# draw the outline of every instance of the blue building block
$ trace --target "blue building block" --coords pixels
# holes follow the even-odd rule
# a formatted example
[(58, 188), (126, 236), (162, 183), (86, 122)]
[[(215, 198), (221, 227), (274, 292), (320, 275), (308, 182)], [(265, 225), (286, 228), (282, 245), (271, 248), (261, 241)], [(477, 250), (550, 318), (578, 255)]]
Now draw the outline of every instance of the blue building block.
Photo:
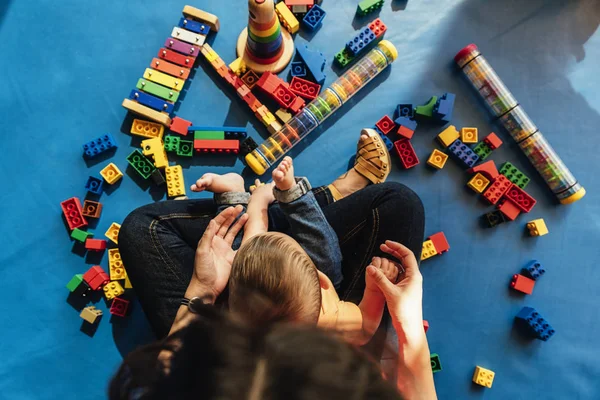
[(296, 61), (291, 63), (291, 66), (290, 73), (292, 77), (305, 77), (307, 74), (307, 70), (305, 65), (304, 62), (300, 61)]
[(207, 25), (197, 21), (187, 19), (182, 17), (179, 22), (178, 26), (187, 30), (204, 35), (208, 35), (210, 31), (210, 27)]
[(326, 15), (326, 13), (319, 5), (315, 4), (308, 12), (304, 17), (302, 21), (304, 25), (309, 31), (313, 31), (317, 29), (321, 25), (323, 20)]
[(536, 280), (546, 272), (545, 268), (542, 265), (538, 260), (531, 260), (526, 266), (522, 268), (522, 274), (534, 280)]
[(87, 158), (92, 158), (104, 152), (117, 147), (116, 142), (110, 133), (102, 136), (83, 145), (84, 157)]
[(523, 330), (541, 340), (546, 341), (554, 335), (555, 331), (545, 319), (532, 307), (523, 307), (515, 318), (517, 322)]
[(413, 118), (414, 116), (414, 108), (412, 104), (398, 104), (394, 113), (394, 119), (396, 119), (400, 117), (404, 117)]
[(394, 146), (392, 141), (376, 127), (372, 128), (379, 134), (386, 146), (388, 150), (388, 151), (392, 151), (392, 150)]
[(85, 189), (89, 192), (94, 194), (101, 195), (103, 191), (103, 180), (92, 176), (90, 176), (85, 186)]
[(465, 144), (458, 138), (449, 148), (450, 153), (457, 161), (461, 163), (463, 167), (470, 168), (474, 166), (479, 159), (479, 157), (470, 147)]
[(455, 100), (456, 96), (452, 93), (444, 93), (437, 101), (434, 107), (433, 112), (433, 116), (438, 120), (445, 123), (451, 122), (452, 118)]
[(316, 83), (323, 85), (327, 76), (323, 72), (326, 63), (326, 59), (323, 54), (317, 51), (309, 50), (307, 45), (298, 45), (296, 52), (297, 56), (303, 61), (307, 69), (313, 77)]
[(413, 131), (415, 131), (417, 127), (417, 122), (407, 117), (399, 117), (395, 119), (394, 123), (400, 126), (403, 126)]
[(160, 112), (166, 112), (170, 114), (173, 112), (174, 104), (159, 98), (138, 90), (133, 89), (130, 94), (129, 98), (136, 101), (141, 104)]
[(346, 48), (352, 56), (356, 56), (361, 53), (365, 49), (366, 49), (368, 45), (376, 39), (376, 35), (373, 33), (369, 27), (367, 27), (364, 29), (351, 40), (346, 44)]

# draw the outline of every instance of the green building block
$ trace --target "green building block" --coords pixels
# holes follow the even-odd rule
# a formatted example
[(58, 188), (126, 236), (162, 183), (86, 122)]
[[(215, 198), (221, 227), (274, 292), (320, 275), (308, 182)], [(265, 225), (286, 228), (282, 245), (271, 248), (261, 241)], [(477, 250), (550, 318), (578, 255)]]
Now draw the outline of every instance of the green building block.
[(440, 360), (439, 355), (435, 353), (434, 353), (430, 355), (430, 360), (433, 373), (434, 373), (438, 372), (442, 370), (442, 368)]
[(223, 131), (194, 131), (194, 139), (199, 140), (224, 140), (225, 138), (225, 132)]
[(161, 98), (174, 103), (177, 102), (179, 96), (179, 92), (165, 87), (144, 79), (139, 79), (139, 80), (136, 86), (139, 89), (145, 92)]
[(473, 149), (474, 152), (478, 155), (480, 160), (484, 160), (492, 153), (492, 149), (484, 142), (479, 142)]
[(509, 162), (505, 162), (502, 166), (499, 173), (505, 176), (514, 184), (522, 189), (526, 187), (530, 181), (530, 178), (528, 177), (513, 165)]
[(357, 10), (357, 14), (360, 16), (364, 16), (378, 9), (382, 8), (383, 4), (384, 4), (384, 0), (362, 0), (358, 5)]
[(76, 228), (71, 232), (71, 238), (80, 242), (84, 243), (88, 237), (93, 237), (93, 233), (81, 230), (82, 229)]
[(415, 116), (418, 117), (430, 119), (433, 118), (433, 110), (437, 101), (437, 96), (434, 96), (430, 98), (430, 99), (426, 104), (422, 105), (416, 107), (415, 112)]
[(148, 179), (152, 174), (156, 168), (153, 163), (144, 156), (140, 151), (136, 149), (127, 157), (127, 161), (138, 174), (144, 179)]
[(337, 53), (334, 57), (334, 61), (342, 68), (346, 67), (349, 64), (355, 59), (355, 56), (351, 55), (347, 50), (345, 47), (344, 49)]
[(77, 274), (68, 282), (66, 286), (68, 288), (70, 292), (74, 292), (79, 286), (83, 281), (83, 274)]
[(170, 152), (175, 152), (178, 150), (179, 146), (180, 138), (176, 136), (165, 136), (164, 139), (164, 147), (165, 151)]
[(179, 146), (176, 153), (178, 156), (191, 157), (193, 156), (193, 141), (179, 139)]

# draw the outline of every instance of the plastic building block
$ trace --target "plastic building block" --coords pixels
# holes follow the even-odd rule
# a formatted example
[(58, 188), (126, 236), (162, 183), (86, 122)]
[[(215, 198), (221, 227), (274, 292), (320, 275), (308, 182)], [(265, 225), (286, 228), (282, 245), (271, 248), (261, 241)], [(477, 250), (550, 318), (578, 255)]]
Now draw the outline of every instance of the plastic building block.
[(511, 220), (511, 221), (516, 219), (520, 213), (521, 212), (519, 208), (511, 201), (507, 199), (503, 199), (498, 204), (498, 210), (504, 215), (505, 219)]
[(335, 54), (334, 59), (335, 62), (342, 68), (344, 68), (352, 62), (356, 57), (351, 54), (345, 47), (344, 49)]
[(463, 127), (461, 130), (461, 140), (464, 144), (465, 143), (473, 144), (478, 142), (478, 130), (477, 128), (469, 127)]
[(75, 274), (67, 284), (66, 287), (70, 292), (73, 292), (84, 282), (82, 274)]
[(443, 253), (447, 252), (450, 248), (449, 243), (448, 243), (444, 233), (442, 232), (438, 232), (428, 238), (428, 240), (431, 240), (434, 245), (436, 252), (441, 255)]
[(185, 5), (182, 12), (187, 19), (190, 19), (204, 23), (209, 26), (212, 31), (218, 32), (220, 28), (220, 24), (218, 18), (214, 15), (204, 11), (188, 5)]
[(196, 61), (196, 57), (189, 55), (185, 54), (180, 54), (171, 50), (165, 48), (161, 48), (158, 53), (158, 58), (162, 59), (181, 66), (189, 68), (192, 68)]
[(470, 174), (481, 172), (486, 177), (491, 180), (495, 180), (499, 175), (498, 171), (493, 160), (488, 161), (480, 164), (474, 167), (467, 171)]
[(176, 152), (179, 147), (180, 137), (174, 136), (168, 136), (164, 137), (164, 148), (166, 152)]
[(104, 285), (103, 289), (105, 297), (107, 300), (111, 300), (123, 294), (124, 290), (120, 283), (116, 281), (112, 281)]
[(542, 219), (537, 219), (529, 222), (528, 222), (526, 226), (529, 231), (530, 236), (542, 236), (548, 234), (548, 230), (544, 220)]
[(434, 353), (430, 355), (431, 368), (432, 368), (433, 373), (436, 373), (442, 370), (441, 362), (438, 354)]
[(167, 166), (165, 169), (165, 175), (167, 186), (167, 192), (169, 197), (177, 197), (186, 195), (184, 179), (181, 166), (177, 165), (174, 166)]
[(207, 130), (205, 131), (194, 131), (194, 139), (197, 140), (224, 140), (225, 138), (225, 132), (223, 131), (217, 131)]
[(502, 141), (494, 132), (491, 132), (490, 134), (483, 139), (483, 142), (487, 144), (491, 150), (495, 150), (501, 146), (503, 142)]
[(264, 73), (256, 83), (256, 86), (266, 93), (271, 95), (280, 85), (285, 82), (276, 75), (269, 71)]
[(521, 211), (526, 212), (530, 212), (535, 205), (537, 201), (522, 189), (517, 186), (512, 185), (509, 190), (505, 193), (505, 197), (513, 202)]
[(409, 119), (414, 117), (414, 108), (412, 104), (398, 104), (394, 112), (393, 116), (395, 120), (399, 118), (404, 117)]
[(189, 31), (185, 29), (182, 29), (178, 27), (174, 27), (171, 34), (172, 37), (190, 44), (198, 46), (202, 46), (206, 39), (206, 35), (204, 35)]
[(245, 73), (246, 73), (247, 69), (247, 67), (242, 57), (239, 57), (231, 63), (229, 65), (230, 70), (237, 75), (240, 76)]
[(165, 178), (163, 174), (160, 169), (155, 169), (150, 176), (150, 177), (155, 185), (160, 186), (166, 183)]
[(148, 179), (156, 168), (140, 151), (136, 149), (127, 157), (127, 161), (138, 174), (144, 179)]
[(479, 194), (483, 193), (491, 181), (488, 179), (480, 173), (478, 173), (468, 182), (467, 186)]
[(272, 94), (273, 94), (273, 98), (277, 101), (279, 105), (286, 108), (290, 108), (297, 96), (289, 89), (286, 85), (280, 84), (275, 90)]
[[(305, 100), (302, 98), (298, 96), (296, 96), (293, 101), (289, 108), (289, 109), (293, 114), (297, 114), (306, 104)], [(280, 128), (276, 129), (279, 130)]]
[(110, 281), (109, 277), (103, 269), (99, 266), (92, 266), (83, 276), (84, 280), (89, 286), (93, 290), (98, 290), (104, 285)]
[(304, 77), (307, 75), (307, 71), (306, 66), (303, 61), (296, 61), (291, 63), (291, 66), (290, 73), (292, 77)]
[(437, 100), (437, 96), (434, 96), (430, 98), (426, 104), (419, 106), (418, 105), (415, 109), (415, 117), (419, 117), (425, 119), (433, 119), (433, 110), (436, 104)]
[(116, 244), (118, 244), (118, 238), (119, 232), (121, 225), (113, 222), (107, 231), (106, 230), (105, 236), (110, 240)]
[(307, 13), (302, 20), (303, 24), (309, 31), (313, 31), (317, 29), (321, 24), (326, 15), (326, 13), (320, 6), (315, 4)]
[(388, 151), (392, 151), (393, 147), (394, 149), (394, 144), (388, 137), (384, 135), (380, 132), (378, 132), (384, 143), (385, 144)]
[(505, 175), (514, 185), (519, 187), (519, 188), (523, 189), (527, 186), (531, 179), (528, 177), (518, 169), (514, 165), (509, 162), (505, 162), (501, 167), (500, 174)]
[(433, 241), (429, 240), (427, 240), (423, 242), (421, 258), (419, 259), (422, 261), (437, 255), (438, 254), (433, 243)]
[(103, 182), (101, 179), (91, 176), (90, 176), (87, 181), (85, 187), (85, 189), (89, 192), (97, 195), (101, 195), (103, 191)]
[(97, 310), (95, 306), (88, 306), (83, 309), (80, 314), (80, 317), (86, 321), (91, 324), (95, 324), (99, 319), (102, 315), (102, 311), (98, 309)]
[(279, 18), (280, 22), (285, 28), (287, 30), (292, 34), (298, 32), (299, 28), (299, 22), (298, 20), (286, 5), (284, 2), (279, 2), (275, 7), (275, 11)]
[(123, 317), (126, 315), (129, 305), (129, 301), (116, 297), (113, 301), (110, 308), (110, 313), (118, 316)]
[(82, 213), (81, 204), (79, 198), (74, 197), (61, 202), (60, 205), (70, 230), (73, 230), (80, 227), (87, 226), (87, 222)]
[(512, 183), (503, 175), (498, 175), (496, 179), (493, 180), (491, 184), (486, 190), (483, 194), (484, 198), (488, 200), (492, 204), (497, 204), (500, 199), (504, 194), (507, 191), (512, 187)]
[(89, 200), (84, 200), (84, 202), (82, 210), (82, 215), (86, 217), (93, 218), (99, 218), (101, 214), (102, 209), (102, 205), (101, 203)]
[(159, 138), (153, 138), (141, 141), (142, 153), (146, 156), (151, 156), (154, 161), (154, 165), (158, 168), (163, 168), (168, 166), (168, 159), (163, 144)]
[(136, 84), (136, 88), (150, 94), (173, 103), (177, 102), (179, 96), (179, 92), (165, 87), (157, 84), (153, 82), (140, 78)]
[(555, 334), (555, 330), (550, 325), (533, 307), (523, 307), (516, 317), (516, 321), (526, 332), (543, 341), (546, 341)]
[(491, 388), (492, 386), (495, 374), (493, 371), (483, 368), (479, 366), (476, 366), (473, 376), (472, 381), (477, 384), (484, 387)]
[(255, 150), (258, 146), (258, 144), (250, 137), (247, 138), (247, 139), (243, 141), (240, 145), (240, 154), (244, 157), (248, 154)]
[(126, 274), (121, 258), (120, 253), (118, 249), (108, 249), (109, 261), (109, 267), (110, 279), (114, 281), (114, 280), (118, 280), (125, 279), (127, 275)]
[(490, 155), (492, 151), (485, 142), (479, 142), (473, 149), (474, 153), (478, 155), (480, 160), (484, 160)]
[(395, 127), (395, 123), (394, 122), (388, 115), (385, 115), (375, 124), (379, 131), (386, 135), (392, 131)]
[(346, 49), (351, 55), (355, 57), (360, 54), (376, 39), (376, 35), (375, 35), (368, 26), (361, 31), (352, 39), (346, 44)]
[(185, 140), (181, 139), (180, 141), (179, 139), (179, 145), (176, 151), (177, 156), (192, 157), (193, 155), (193, 141), (189, 140)]
[(245, 85), (250, 89), (252, 89), (256, 84), (256, 83), (259, 79), (258, 75), (253, 71), (249, 69), (241, 78)]
[(444, 148), (446, 148), (453, 144), (460, 136), (459, 132), (456, 130), (455, 126), (451, 125), (448, 127), (437, 136), (438, 141), (441, 143)]
[(499, 211), (495, 211), (484, 214), (482, 217), (483, 221), (486, 225), (487, 226), (491, 228), (496, 226), (502, 223), (506, 222), (505, 219), (504, 215)]
[(407, 139), (411, 139), (417, 127), (417, 122), (406, 117), (397, 117), (394, 122), (399, 126), (397, 134)]
[(183, 42), (170, 37), (165, 40), (164, 47), (168, 49), (173, 50), (186, 56), (197, 57), (200, 51), (200, 47)]
[(165, 126), (169, 126), (171, 123), (171, 119), (168, 114), (162, 113), (145, 106), (137, 102), (130, 99), (123, 99), (122, 106), (127, 109), (131, 112), (135, 114), (159, 123)]
[(71, 238), (78, 241), (84, 244), (88, 237), (93, 237), (93, 233), (81, 230), (82, 229), (76, 228), (72, 230), (71, 234)]
[(178, 25), (179, 27), (184, 28), (190, 31), (204, 35), (208, 35), (210, 31), (210, 27), (208, 25), (198, 21), (190, 20), (185, 18), (181, 18)]
[(472, 150), (469, 146), (465, 144), (458, 138), (448, 149), (451, 155), (464, 167), (469, 168), (476, 164), (479, 158)]
[(164, 127), (163, 125), (146, 121), (137, 119), (134, 119), (131, 128), (130, 132), (131, 134), (147, 138), (151, 138), (155, 137), (162, 138), (164, 133)]
[(188, 128), (193, 125), (192, 124), (191, 122), (186, 120), (179, 117), (174, 117), (171, 122), (169, 129), (173, 132), (177, 133), (181, 135), (186, 136), (188, 133)]
[(317, 84), (303, 79), (298, 77), (293, 77), (290, 83), (290, 89), (293, 93), (306, 99), (312, 100), (316, 98), (321, 90), (321, 86)]
[(102, 251), (106, 249), (107, 244), (106, 240), (100, 239), (87, 238), (85, 243), (85, 247), (87, 250), (94, 251)]
[(423, 320), (423, 325), (425, 333), (427, 333), (427, 332), (429, 328), (429, 322), (427, 320)]
[(239, 140), (194, 140), (194, 148), (197, 152), (212, 153), (230, 153), (237, 154), (239, 151)]
[(293, 118), (293, 115), (284, 109), (282, 108), (276, 111), (275, 114), (279, 119), (281, 122), (285, 124), (286, 123)]
[(383, 7), (384, 1), (385, 0), (363, 0), (358, 4), (357, 9), (357, 14), (360, 16), (364, 16), (374, 11)]
[(510, 285), (510, 287), (516, 290), (526, 294), (532, 294), (535, 285), (535, 281), (525, 276), (519, 274), (515, 274), (512, 278)]
[(521, 273), (526, 276), (534, 280), (534, 281), (538, 279), (540, 277), (545, 274), (546, 270), (538, 260), (532, 260), (524, 267), (522, 269)]
[(299, 58), (303, 61), (307, 69), (313, 77), (318, 84), (322, 86), (326, 78), (326, 76), (323, 72), (326, 63), (326, 59), (322, 53), (315, 51), (309, 50), (306, 45), (300, 45), (296, 47), (296, 53)]
[(132, 285), (131, 283), (128, 275), (126, 275), (125, 280), (124, 288), (127, 289), (132, 289)]
[(111, 134), (106, 134), (83, 145), (84, 158), (92, 158), (98, 155), (117, 147), (116, 142)]
[(102, 176), (107, 183), (112, 185), (118, 181), (123, 177), (122, 173), (114, 163), (109, 163), (105, 168), (100, 171), (101, 176)]
[(439, 121), (445, 123), (449, 123), (452, 119), (455, 100), (455, 95), (451, 93), (444, 93), (437, 101), (433, 109), (433, 117)]
[(427, 164), (437, 169), (442, 169), (444, 166), (449, 157), (448, 155), (436, 149), (434, 149), (429, 158), (427, 162)]
[(375, 34), (377, 38), (382, 38), (387, 30), (387, 28), (385, 24), (378, 18), (372, 22), (369, 26), (369, 27), (374, 34)]
[(153, 58), (151, 62), (150, 67), (156, 70), (167, 74), (180, 79), (187, 80), (191, 72), (190, 68), (183, 67), (158, 58)]
[(410, 141), (406, 139), (395, 141), (394, 145), (396, 149), (397, 153), (400, 158), (402, 165), (405, 169), (409, 169), (419, 164), (419, 160)]

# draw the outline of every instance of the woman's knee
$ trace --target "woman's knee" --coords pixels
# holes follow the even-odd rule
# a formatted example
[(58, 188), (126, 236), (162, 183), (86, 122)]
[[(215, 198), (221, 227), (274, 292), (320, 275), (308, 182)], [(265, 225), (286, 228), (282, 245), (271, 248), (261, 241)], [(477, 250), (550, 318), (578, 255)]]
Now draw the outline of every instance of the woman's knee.
[(142, 206), (130, 212), (121, 225), (119, 233), (119, 247), (122, 249), (131, 246), (135, 246), (148, 234), (150, 225), (154, 219), (151, 210), (153, 204)]
[(413, 214), (420, 215), (424, 215), (424, 209), (423, 204), (419, 196), (412, 189), (401, 183), (395, 182), (386, 182), (381, 184), (382, 188), (385, 192), (385, 196), (386, 202), (391, 202), (399, 210), (405, 210)]

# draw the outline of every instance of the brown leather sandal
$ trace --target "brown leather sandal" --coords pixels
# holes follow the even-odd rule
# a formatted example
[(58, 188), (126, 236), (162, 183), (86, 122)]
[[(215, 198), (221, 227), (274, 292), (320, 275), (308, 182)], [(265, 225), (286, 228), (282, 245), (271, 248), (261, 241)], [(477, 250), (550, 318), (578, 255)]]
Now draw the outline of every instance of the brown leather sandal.
[(374, 184), (383, 183), (387, 178), (391, 170), (391, 158), (386, 146), (382, 139), (376, 131), (372, 129), (362, 129), (361, 134), (367, 135), (368, 139), (358, 143), (357, 150), (357, 154), (355, 164), (353, 168), (361, 175)]

